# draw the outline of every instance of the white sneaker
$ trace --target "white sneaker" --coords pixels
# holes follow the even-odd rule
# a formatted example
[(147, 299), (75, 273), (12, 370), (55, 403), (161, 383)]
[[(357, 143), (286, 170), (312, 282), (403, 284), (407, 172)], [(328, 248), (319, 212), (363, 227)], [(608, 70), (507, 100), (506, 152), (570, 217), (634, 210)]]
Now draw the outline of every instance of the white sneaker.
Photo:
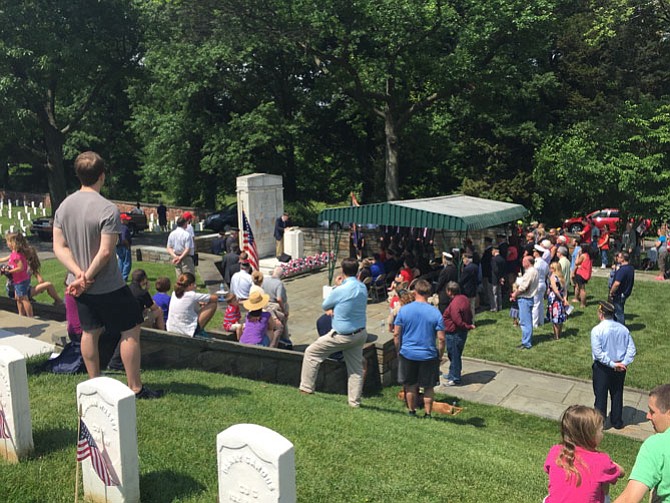
[(601, 267), (601, 269), (605, 269), (608, 267), (604, 264), (602, 264)]

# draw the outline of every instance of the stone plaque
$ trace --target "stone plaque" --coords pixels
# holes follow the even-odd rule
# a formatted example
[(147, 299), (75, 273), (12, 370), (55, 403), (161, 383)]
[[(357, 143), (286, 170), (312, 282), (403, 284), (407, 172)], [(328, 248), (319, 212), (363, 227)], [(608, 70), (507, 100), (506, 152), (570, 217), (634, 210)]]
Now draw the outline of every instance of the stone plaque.
[(117, 380), (106, 377), (100, 377), (80, 383), (77, 387), (77, 403), (83, 420), (105, 461), (111, 475), (119, 484), (107, 486), (94, 470), (90, 457), (82, 462), (82, 473), (85, 499), (95, 502), (123, 503), (128, 502), (132, 503), (140, 501), (138, 452), (137, 445), (135, 396), (131, 389)]
[(14, 348), (7, 346), (0, 346), (0, 412), (1, 416), (0, 421), (0, 457), (11, 462), (17, 462), (30, 454), (33, 450), (33, 440), (26, 363), (22, 354)]
[(236, 424), (217, 435), (217, 447), (219, 494), (219, 503), (260, 503), (273, 502), (292, 503), (296, 501), (295, 466), (294, 448), (292, 443), (278, 433), (262, 426), (250, 424)]

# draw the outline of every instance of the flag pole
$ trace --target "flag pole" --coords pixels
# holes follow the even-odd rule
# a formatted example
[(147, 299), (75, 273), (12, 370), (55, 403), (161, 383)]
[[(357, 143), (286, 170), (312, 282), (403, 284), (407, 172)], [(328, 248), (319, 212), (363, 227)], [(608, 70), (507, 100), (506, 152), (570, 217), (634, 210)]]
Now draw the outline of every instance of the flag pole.
[[(75, 503), (78, 503), (79, 487), (80, 463), (77, 459), (76, 466), (76, 475), (75, 498)], [(78, 418), (77, 433), (77, 444), (78, 446), (81, 426), (82, 406), (79, 404)]]
[[(106, 482), (103, 483), (105, 490), (105, 503), (109, 502), (108, 501), (108, 487)], [(104, 430), (101, 430), (101, 445), (102, 449), (105, 449), (104, 438)], [(102, 451), (101, 449), (101, 453), (102, 455)]]
[(5, 434), (6, 431), (8, 432), (9, 428), (7, 424), (7, 419), (4, 411), (4, 407), (0, 403), (0, 411), (2, 412), (3, 418), (3, 423), (2, 427), (5, 429), (2, 433), (2, 435), (4, 443), (4, 457), (6, 461), (10, 460), (7, 443), (7, 437)]

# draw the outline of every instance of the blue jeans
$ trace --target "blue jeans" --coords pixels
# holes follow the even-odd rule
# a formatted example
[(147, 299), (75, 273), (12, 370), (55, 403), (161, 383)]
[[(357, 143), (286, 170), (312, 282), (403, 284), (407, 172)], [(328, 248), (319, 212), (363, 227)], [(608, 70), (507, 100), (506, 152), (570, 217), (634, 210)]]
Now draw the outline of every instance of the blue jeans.
[(461, 358), (467, 338), (467, 331), (461, 331), (463, 332), (446, 333), (446, 347), (450, 363), (449, 371), (447, 379), (458, 383), (461, 379), (462, 363)]
[(518, 299), (520, 325), (522, 332), (522, 337), (521, 344), (527, 348), (532, 347), (533, 322), (532, 318), (533, 302), (533, 298), (527, 298), (519, 297)]
[(624, 324), (624, 308), (626, 299), (623, 295), (614, 297), (612, 302), (614, 306), (615, 310), (614, 319), (619, 323)]
[(601, 250), (601, 262), (606, 268), (608, 264), (608, 250)]
[(130, 248), (127, 248), (123, 246), (117, 246), (116, 251), (118, 262), (118, 266), (124, 280), (126, 282), (129, 276), (132, 264), (132, 257)]

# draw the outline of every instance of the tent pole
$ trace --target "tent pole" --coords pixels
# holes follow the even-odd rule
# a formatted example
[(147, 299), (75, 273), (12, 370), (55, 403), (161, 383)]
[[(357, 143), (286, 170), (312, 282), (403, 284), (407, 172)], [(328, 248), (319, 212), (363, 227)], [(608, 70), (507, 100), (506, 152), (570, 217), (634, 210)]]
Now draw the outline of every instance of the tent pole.
[[(331, 229), (329, 224), (328, 237), (328, 247), (329, 251), (333, 253), (332, 260), (329, 260), (328, 265), (328, 285), (332, 286), (334, 274), (336, 267), (338, 259), (339, 253), (339, 244), (341, 236), (341, 230), (340, 226), (332, 226), (335, 228)], [(334, 250), (333, 248), (331, 238), (332, 233), (333, 229), (335, 233), (334, 240)]]

